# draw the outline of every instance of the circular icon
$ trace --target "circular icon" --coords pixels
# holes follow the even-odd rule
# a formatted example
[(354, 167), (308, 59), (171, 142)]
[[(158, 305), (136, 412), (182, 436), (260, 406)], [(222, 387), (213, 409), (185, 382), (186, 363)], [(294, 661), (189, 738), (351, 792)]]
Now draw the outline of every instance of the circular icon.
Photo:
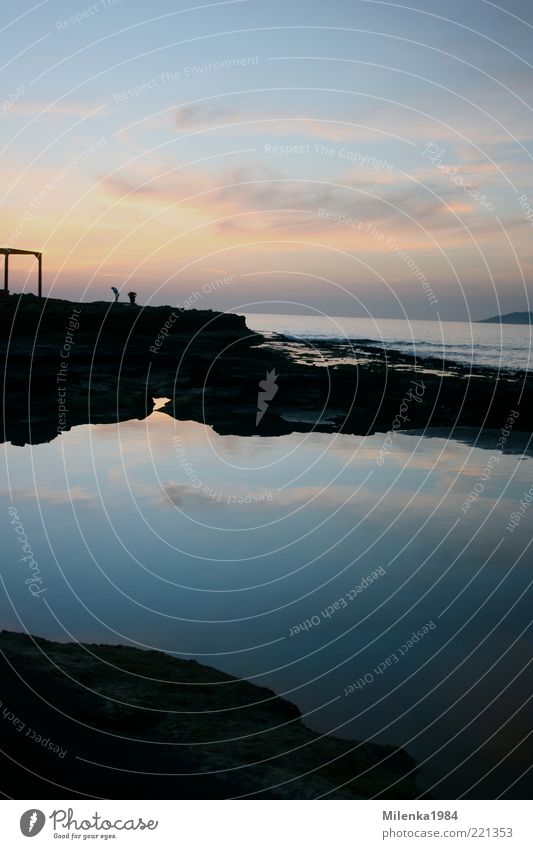
[(32, 837), (37, 835), (43, 828), (46, 822), (46, 818), (43, 812), (37, 809), (31, 809), (23, 813), (20, 819), (20, 828), (23, 835), (27, 837)]

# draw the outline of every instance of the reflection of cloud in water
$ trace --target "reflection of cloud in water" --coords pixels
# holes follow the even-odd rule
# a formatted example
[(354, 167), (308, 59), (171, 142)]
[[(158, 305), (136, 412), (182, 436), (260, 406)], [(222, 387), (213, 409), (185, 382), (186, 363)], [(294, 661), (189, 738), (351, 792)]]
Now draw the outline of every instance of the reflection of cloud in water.
[(223, 501), (219, 501), (206, 495), (199, 489), (195, 489), (188, 485), (170, 482), (163, 485), (162, 490), (164, 495), (163, 502), (169, 501), (178, 507), (205, 508), (208, 503), (223, 508), (228, 505)]
[(56, 490), (39, 487), (37, 492), (33, 489), (19, 489), (11, 490), (11, 493), (3, 492), (2, 496), (16, 504), (18, 501), (33, 501), (46, 502), (52, 505), (57, 505), (68, 504), (72, 502), (87, 505), (94, 504), (96, 500), (95, 494), (80, 486), (76, 485), (64, 490)]
[(204, 509), (211, 504), (217, 507), (227, 507), (233, 509), (239, 506), (247, 507), (263, 507), (273, 500), (274, 495), (271, 491), (261, 490), (253, 491), (245, 486), (238, 487), (229, 483), (224, 488), (216, 489), (205, 484), (200, 487), (195, 487), (174, 482), (170, 482), (163, 485), (162, 490), (165, 497), (178, 507), (195, 507)]
[[(362, 514), (381, 498), (386, 489), (393, 487), (381, 501), (379, 511), (389, 514), (402, 509), (412, 497), (410, 508), (420, 514), (434, 509), (446, 492), (459, 503), (485, 468), (490, 453), (471, 448), (466, 442), (457, 442), (441, 436), (427, 439), (418, 434), (398, 434), (383, 467), (377, 467), (376, 459), (382, 447), (384, 434), (362, 437), (340, 434), (296, 434), (274, 438), (219, 436), (208, 426), (190, 421), (177, 421), (163, 413), (156, 412), (145, 421), (105, 427), (123, 430), (128, 436), (122, 443), (125, 466), (115, 464), (108, 472), (111, 481), (121, 481), (126, 473), (136, 496), (160, 499), (162, 492), (177, 506), (195, 508), (225, 505), (225, 499), (217, 500), (219, 493), (243, 496), (251, 492), (272, 490), (273, 500), (254, 502), (266, 515), (273, 516), (281, 511), (315, 503), (335, 509), (339, 507)], [(518, 457), (499, 455), (500, 460), (485, 488), (483, 498), (487, 501), (500, 494), (502, 477), (516, 472)], [(193, 487), (182, 474), (173, 441), (178, 436), (187, 453), (187, 457), (203, 486)], [(511, 509), (514, 483), (500, 506)], [(355, 492), (370, 472), (370, 476), (363, 489)], [(175, 479), (168, 479), (168, 470), (174, 470)]]

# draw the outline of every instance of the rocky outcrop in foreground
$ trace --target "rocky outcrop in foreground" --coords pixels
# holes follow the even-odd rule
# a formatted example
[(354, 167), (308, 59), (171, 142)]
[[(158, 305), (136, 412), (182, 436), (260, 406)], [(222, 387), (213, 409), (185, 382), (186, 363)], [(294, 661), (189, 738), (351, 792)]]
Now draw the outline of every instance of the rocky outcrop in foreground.
[(247, 329), (244, 316), (167, 307), (134, 307), (117, 303), (75, 303), (23, 295), (0, 300), (5, 404), (0, 439), (18, 444), (49, 441), (76, 425), (143, 418), (153, 410), (153, 397), (171, 399), (162, 411), (180, 420), (194, 420), (212, 426), (218, 434), (274, 436), (312, 430), (362, 435), (408, 429), (446, 428), (450, 436), (457, 427), (500, 432), (514, 411), (513, 435), (533, 432), (533, 377), (526, 373), (465, 366), (428, 359), (416, 359), (366, 343), (289, 342), (281, 337), (266, 338)]
[(64, 644), (4, 631), (0, 633), (0, 757), (3, 794), (17, 799), (96, 798), (231, 798), (235, 797), (309, 799), (328, 794), (327, 798), (416, 798), (419, 794), (414, 780), (415, 762), (399, 748), (343, 740), (314, 733), (303, 725), (297, 707), (268, 690), (194, 662), (177, 659), (162, 653), (121, 646)]

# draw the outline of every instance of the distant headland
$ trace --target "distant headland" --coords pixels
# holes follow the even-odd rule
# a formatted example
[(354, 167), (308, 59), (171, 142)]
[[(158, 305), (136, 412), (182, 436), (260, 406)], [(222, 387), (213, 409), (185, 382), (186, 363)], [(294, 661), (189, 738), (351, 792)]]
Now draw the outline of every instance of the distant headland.
[(533, 324), (533, 312), (522, 311), (524, 312), (513, 312), (495, 316), (480, 320), (476, 323), (490, 323), (513, 324)]

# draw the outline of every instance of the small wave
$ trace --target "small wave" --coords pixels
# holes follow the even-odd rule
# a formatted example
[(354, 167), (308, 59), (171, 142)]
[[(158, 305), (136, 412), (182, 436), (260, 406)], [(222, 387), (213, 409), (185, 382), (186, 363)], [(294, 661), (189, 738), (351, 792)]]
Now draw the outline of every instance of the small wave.
[(384, 319), (378, 324), (373, 320), (339, 318), (333, 328), (329, 320), (304, 322), (303, 317), (273, 315), (259, 319), (255, 316), (251, 319), (250, 327), (257, 321), (259, 330), (275, 332), (289, 342), (316, 345), (328, 342), (347, 346), (372, 348), (378, 351), (397, 351), (412, 357), (444, 360), (449, 363), (460, 363), (469, 367), (482, 366), (508, 370), (530, 370), (533, 357), (529, 335), (529, 327), (493, 325), (473, 325), (469, 323), (421, 321), (412, 322)]

